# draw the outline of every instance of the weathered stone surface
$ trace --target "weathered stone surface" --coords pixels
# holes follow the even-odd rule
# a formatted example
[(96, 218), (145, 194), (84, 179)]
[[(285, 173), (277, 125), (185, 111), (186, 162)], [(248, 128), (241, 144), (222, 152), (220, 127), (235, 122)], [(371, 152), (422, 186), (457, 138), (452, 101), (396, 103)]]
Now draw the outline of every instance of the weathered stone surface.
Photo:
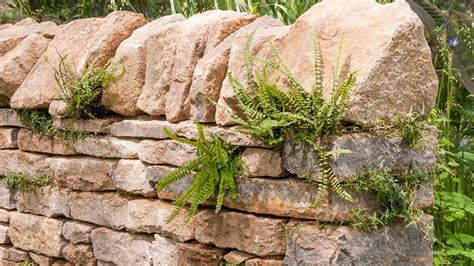
[(49, 156), (40, 154), (30, 153), (25, 152), (18, 150), (0, 150), (0, 162), (9, 162), (7, 163), (0, 163), (0, 175), (4, 175), (15, 172), (19, 172), (36, 176), (45, 175), (50, 175), (51, 171), (48, 165), (45, 160)]
[[(171, 200), (175, 200), (179, 195), (185, 191), (192, 181), (192, 176), (186, 176), (181, 180), (170, 185), (166, 188), (158, 193), (158, 197), (164, 199)], [(150, 183), (154, 184), (163, 178), (170, 172), (174, 169), (176, 169), (175, 167), (165, 166), (159, 165), (147, 166), (147, 172), (146, 176)]]
[(417, 192), (412, 195), (412, 207), (415, 208), (420, 209), (431, 208), (434, 204), (435, 199), (434, 194), (434, 190), (433, 186), (434, 184), (434, 180), (429, 180), (427, 183), (420, 186)]
[(285, 220), (279, 219), (258, 217), (254, 215), (228, 211), (224, 211), (217, 215), (210, 211), (204, 211), (196, 217), (196, 238), (199, 242), (207, 244), (212, 244), (218, 247), (225, 248), (236, 248), (240, 250), (261, 256), (281, 255), (285, 253), (286, 238), (285, 231)]
[(168, 121), (175, 122), (185, 120), (189, 117), (189, 106), (184, 104), (188, 97), (193, 75), (194, 69), (198, 61), (205, 53), (219, 44), (226, 37), (239, 28), (253, 21), (255, 17), (248, 14), (231, 11), (224, 11), (217, 10), (213, 11), (209, 11), (195, 15), (181, 24), (181, 33), (176, 41), (180, 43), (176, 51), (175, 64), (173, 69), (172, 80), (166, 103), (166, 117)]
[(6, 209), (11, 210), (16, 208), (17, 200), (13, 191), (7, 188), (4, 183), (2, 179), (0, 182), (0, 207)]
[[(28, 252), (23, 251), (13, 247), (4, 245), (0, 245), (0, 258), (6, 260), (16, 262), (21, 262), (27, 260), (29, 257)], [(12, 265), (17, 265), (15, 264), (14, 264)]]
[[(245, 87), (246, 83), (245, 54), (244, 48), (252, 31), (243, 31), (236, 36), (231, 48), (228, 66), (228, 72), (232, 73)], [(235, 94), (228, 77), (227, 76), (223, 82), (218, 102), (216, 108), (216, 115), (215, 120), (218, 125), (229, 125), (234, 124), (230, 116), (232, 111), (239, 115)], [(264, 58), (266, 45), (271, 41), (275, 41), (281, 38), (287, 34), (290, 26), (276, 26), (277, 22), (272, 22), (268, 26), (256, 29), (254, 35), (251, 45), (251, 53)]]
[(164, 140), (158, 141), (148, 140), (144, 140), (140, 142), (140, 146), (138, 150), (138, 156), (140, 160), (151, 164), (167, 164), (171, 165), (180, 166), (185, 163), (196, 158), (196, 149), (188, 145), (172, 140)]
[(24, 39), (13, 49), (0, 57), (0, 95), (10, 98), (21, 84), (40, 57), (46, 50), (51, 39), (46, 38), (39, 34), (32, 34)]
[(281, 155), (279, 151), (269, 150), (270, 149), (247, 148), (242, 154), (242, 160), (244, 164), (245, 174), (250, 177), (282, 177), (288, 175), (286, 171), (283, 167)]
[(138, 158), (137, 152), (139, 145), (139, 141), (134, 139), (121, 139), (113, 137), (105, 136), (107, 137), (100, 137), (87, 137), (83, 139), (77, 140), (75, 144), (76, 151), (79, 153), (88, 155), (96, 157), (107, 158), (121, 158), (134, 159)]
[[(437, 77), (432, 64), (430, 49), (424, 36), (422, 22), (412, 10), (407, 2), (400, 1), (385, 5), (380, 5), (372, 1), (355, 1), (333, 0), (317, 4), (296, 20), (287, 36), (281, 41), (280, 46), (282, 60), (301, 82), (304, 88), (310, 89), (314, 79), (312, 72), (314, 67), (313, 59), (312, 34), (318, 35), (322, 54), (323, 73), (326, 84), (324, 88), (324, 95), (329, 96), (331, 89), (331, 68), (339, 50), (339, 44), (344, 38), (343, 55), (342, 59), (350, 61), (350, 71), (357, 71), (357, 84), (351, 91), (351, 103), (345, 119), (356, 121), (362, 121), (374, 119), (392, 120), (399, 112), (419, 111), (423, 110), (429, 112), (433, 107), (437, 91)], [(294, 56), (297, 50), (299, 56)]]
[(184, 16), (180, 14), (165, 16), (148, 23), (134, 31), (131, 36), (122, 42), (117, 49), (116, 53), (112, 60), (124, 67), (125, 71), (119, 79), (111, 84), (104, 92), (102, 98), (102, 104), (108, 109), (125, 116), (137, 116), (142, 112), (136, 105), (145, 82), (146, 60), (146, 42), (156, 33), (161, 31), (164, 26), (171, 23), (184, 20)]
[(17, 209), (22, 212), (26, 212), (45, 216), (49, 217), (53, 217), (64, 216), (68, 217), (70, 212), (69, 209), (68, 199), (67, 196), (70, 190), (64, 189), (60, 189), (55, 186), (45, 186), (32, 191), (19, 191), (16, 193), (17, 201)]
[(231, 264), (234, 265), (238, 265), (246, 261), (247, 260), (255, 257), (255, 255), (251, 254), (236, 250), (235, 250), (228, 253), (223, 257), (226, 262)]
[(68, 130), (72, 129), (76, 131), (95, 133), (108, 133), (110, 125), (120, 120), (119, 118), (113, 117), (112, 118), (96, 119), (77, 120), (69, 119), (54, 119), (54, 124), (56, 128)]
[(18, 134), (18, 145), (21, 150), (26, 151), (44, 153), (63, 155), (72, 155), (77, 154), (74, 147), (74, 141), (70, 139), (62, 139), (56, 138), (52, 136), (47, 136), (38, 132), (27, 129), (21, 129)]
[(179, 261), (178, 249), (176, 245), (176, 241), (168, 238), (163, 237), (155, 233), (155, 238), (150, 249), (151, 256), (153, 265), (156, 266), (177, 265), (177, 261)]
[(127, 209), (127, 198), (120, 196), (115, 193), (102, 193), (100, 194), (88, 192), (83, 192), (79, 193), (73, 192), (69, 194), (70, 215), (73, 219), (87, 222), (120, 230), (125, 228), (126, 219), (123, 219)]
[(150, 248), (152, 244), (153, 236), (133, 234), (120, 232), (105, 228), (99, 228), (92, 231), (92, 241), (95, 257), (100, 260), (114, 263), (119, 266), (134, 265), (142, 265), (147, 266), (151, 264)]
[(18, 129), (16, 128), (0, 128), (0, 149), (8, 149), (17, 148), (18, 146), (17, 141), (18, 133)]
[(29, 254), (31, 258), (32, 261), (39, 265), (49, 265), (53, 264), (54, 260), (55, 260), (54, 258), (42, 255), (31, 252), (29, 252)]
[(6, 224), (0, 224), (0, 244), (8, 244), (10, 243), (9, 232), (9, 226)]
[(194, 239), (194, 234), (195, 226), (194, 222), (185, 225), (184, 221), (187, 215), (187, 211), (183, 210), (181, 214), (176, 219), (169, 223), (165, 222), (167, 218), (176, 207), (168, 203), (158, 200), (137, 199), (128, 202), (127, 216), (126, 226), (127, 230), (136, 233), (160, 233), (160, 234), (182, 242)]
[[(286, 265), (304, 265), (308, 264), (327, 265), (345, 265), (349, 264), (362, 265), (432, 265), (432, 250), (428, 238), (425, 238), (425, 233), (415, 225), (406, 226), (405, 224), (397, 223), (382, 229), (371, 231), (358, 231), (346, 226), (332, 226), (324, 228), (320, 228), (309, 222), (291, 221), (288, 225), (289, 236), (284, 263)], [(425, 215), (423, 223), (432, 224), (432, 216)], [(426, 230), (426, 224), (421, 226)]]
[(265, 259), (255, 258), (253, 259), (252, 259), (245, 261), (245, 266), (282, 266), (284, 265), (283, 260), (269, 259)]
[(31, 251), (49, 256), (58, 257), (62, 257), (62, 250), (67, 244), (65, 240), (61, 237), (62, 227), (64, 222), (59, 220), (28, 214), (15, 212), (11, 213), (10, 230), (10, 237), (12, 242), (15, 247), (28, 251)]
[(61, 186), (75, 190), (88, 191), (99, 191), (114, 190), (115, 188), (112, 181), (112, 173), (117, 164), (117, 160), (93, 158), (82, 156), (74, 157), (55, 157), (47, 158), (46, 161), (49, 165), (53, 173), (54, 178), (54, 182)]
[(262, 17), (240, 28), (231, 34), (214, 48), (206, 49), (206, 53), (198, 62), (193, 74), (193, 79), (187, 102), (192, 105), (190, 111), (192, 119), (202, 122), (215, 122), (215, 104), (218, 100), (223, 80), (225, 79), (227, 72), (227, 66), (232, 44), (236, 37), (243, 32), (250, 33), (256, 29), (271, 26), (277, 26), (282, 25), (280, 21), (276, 19), (268, 17)]
[(2, 209), (0, 209), (0, 222), (9, 223), (10, 217), (10, 211)]
[(181, 124), (174, 124), (167, 121), (159, 120), (142, 121), (140, 120), (125, 120), (120, 122), (112, 124), (110, 128), (110, 133), (112, 136), (125, 137), (153, 138), (156, 139), (164, 139), (168, 138), (162, 129), (166, 128), (171, 131), (175, 133), (175, 127), (177, 127)]
[(68, 221), (70, 222), (65, 222), (62, 229), (62, 233), (65, 239), (69, 240), (71, 244), (86, 243), (91, 243), (91, 234), (92, 230), (96, 228), (97, 226), (90, 224), (82, 222), (76, 221)]
[(10, 27), (4, 28), (0, 31), (0, 57), (4, 56), (7, 52), (15, 48), (19, 43), (30, 35), (38, 33), (41, 33), (50, 29), (54, 29), (58, 26), (53, 22), (42, 22), (44, 23), (22, 24), (16, 24)]
[(146, 165), (139, 160), (133, 160), (121, 159), (116, 168), (113, 172), (112, 180), (115, 187), (119, 190), (129, 192), (127, 193), (142, 195), (150, 197), (154, 196), (156, 194), (153, 186), (146, 177)]
[[(366, 173), (371, 170), (378, 171), (382, 171), (387, 170), (393, 173), (403, 173), (410, 169), (429, 171), (435, 166), (436, 160), (436, 134), (431, 131), (427, 131), (424, 137), (425, 147), (421, 148), (410, 148), (401, 143), (401, 138), (397, 137), (388, 138), (375, 136), (368, 133), (356, 133), (343, 135), (332, 140), (327, 146), (334, 151), (341, 150), (349, 150), (351, 153), (339, 154), (331, 163), (332, 167), (336, 175), (342, 180), (346, 180), (357, 175)], [(290, 172), (301, 176), (310, 175), (317, 179), (319, 176), (319, 169), (316, 162), (317, 158), (316, 154), (310, 146), (302, 142), (295, 143), (290, 137), (285, 144), (283, 151), (283, 163), (285, 168)]]
[(0, 109), (0, 126), (6, 126), (21, 127), (23, 126), (18, 116), (14, 110), (12, 109), (6, 108), (2, 108), (4, 109)]
[[(116, 49), (122, 41), (131, 35), (132, 31), (145, 23), (143, 15), (135, 13), (123, 11), (110, 13), (106, 18), (95, 18), (75, 20), (61, 27), (61, 31), (57, 33), (44, 54), (55, 67), (58, 64), (60, 55), (67, 56), (68, 62), (77, 73), (81, 73), (85, 69), (88, 64), (93, 63), (97, 65), (104, 65), (114, 54)], [(53, 99), (57, 96), (59, 89), (54, 77), (54, 71), (48, 63), (43, 60), (39, 60), (32, 69), (24, 81), (15, 93), (11, 99), (11, 106), (15, 108), (47, 108)]]
[(64, 247), (63, 251), (63, 255), (66, 260), (73, 263), (77, 265), (94, 265), (96, 260), (94, 256), (92, 245), (88, 244), (71, 244), (71, 243)]

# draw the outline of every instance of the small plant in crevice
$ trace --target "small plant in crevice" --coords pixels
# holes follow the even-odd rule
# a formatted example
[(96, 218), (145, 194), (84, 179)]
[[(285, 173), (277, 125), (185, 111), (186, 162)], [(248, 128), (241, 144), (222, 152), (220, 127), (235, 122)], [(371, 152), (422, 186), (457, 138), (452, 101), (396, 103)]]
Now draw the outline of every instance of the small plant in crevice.
[(416, 173), (408, 172), (399, 176), (395, 176), (386, 171), (369, 171), (369, 173), (356, 178), (343, 185), (353, 189), (358, 192), (375, 193), (375, 199), (381, 206), (381, 210), (372, 214), (371, 216), (367, 216), (365, 210), (360, 210), (353, 213), (354, 221), (350, 224), (357, 229), (376, 229), (392, 223), (394, 220), (401, 219), (408, 224), (415, 223), (419, 221), (423, 215), (423, 211), (412, 207), (412, 199), (414, 194), (421, 186), (426, 183), (429, 177), (427, 173)]
[(67, 57), (59, 54), (59, 61), (57, 67), (52, 64), (47, 58), (45, 59), (53, 69), (56, 82), (60, 88), (59, 95), (57, 99), (65, 103), (65, 108), (61, 114), (64, 118), (81, 119), (95, 119), (103, 115), (106, 111), (101, 105), (101, 100), (103, 92), (110, 84), (119, 77), (115, 74), (120, 72), (115, 63), (109, 62), (103, 66), (95, 66), (95, 60), (88, 64), (85, 70), (80, 73), (76, 72), (75, 68), (66, 61)]
[[(317, 162), (322, 175), (318, 184), (318, 194), (313, 206), (317, 205), (329, 186), (341, 197), (352, 202), (350, 194), (343, 190), (338, 178), (328, 163), (330, 153), (320, 145), (320, 140), (326, 136), (339, 133), (342, 119), (348, 108), (349, 94), (356, 81), (354, 73), (349, 72), (349, 62), (344, 63), (342, 67), (336, 66), (333, 70), (332, 92), (328, 100), (323, 100), (323, 79), (321, 53), (317, 37), (313, 36), (315, 81), (309, 93), (305, 90), (281, 59), (279, 52), (273, 44), (269, 45), (273, 58), (269, 60), (258, 59), (250, 53), (250, 47), (254, 34), (253, 32), (248, 39), (244, 49), (246, 73), (246, 88), (229, 72), (229, 79), (234, 90), (242, 116), (232, 115), (233, 120), (238, 123), (241, 131), (263, 140), (275, 148), (280, 148), (287, 137), (291, 135), (298, 141), (303, 141), (312, 146), (318, 157)], [(282, 88), (269, 78), (273, 71), (280, 73), (288, 80), (288, 88)], [(255, 62), (262, 62), (264, 71), (254, 70)]]
[(174, 140), (196, 148), (197, 150), (197, 158), (170, 172), (156, 184), (156, 191), (162, 191), (172, 184), (182, 179), (187, 176), (193, 175), (191, 184), (182, 195), (173, 202), (175, 208), (172, 213), (168, 216), (167, 221), (170, 222), (177, 217), (185, 205), (190, 201), (190, 205), (185, 223), (189, 223), (197, 212), (198, 207), (212, 197), (216, 198), (215, 214), (220, 212), (226, 194), (233, 198), (236, 198), (236, 188), (235, 177), (239, 176), (242, 170), (241, 151), (238, 147), (228, 144), (218, 137), (212, 137), (210, 140), (205, 138), (203, 126), (196, 122), (198, 130), (198, 137), (196, 141), (189, 140), (178, 137), (166, 129), (164, 130), (167, 136)]
[(13, 190), (26, 191), (33, 191), (40, 187), (50, 184), (51, 177), (49, 175), (33, 176), (29, 174), (18, 172), (13, 173), (8, 173), (3, 180), (6, 187)]

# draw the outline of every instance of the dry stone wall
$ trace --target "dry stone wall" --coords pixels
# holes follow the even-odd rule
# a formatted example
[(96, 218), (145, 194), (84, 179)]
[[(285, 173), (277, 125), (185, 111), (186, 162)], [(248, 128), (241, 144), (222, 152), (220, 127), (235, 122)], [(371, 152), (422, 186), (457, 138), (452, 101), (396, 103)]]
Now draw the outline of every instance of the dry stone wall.
[[(51, 183), (31, 191), (12, 190), (0, 182), (0, 265), (10, 265), (29, 260), (40, 265), (218, 265), (222, 263), (252, 265), (432, 265), (432, 251), (429, 236), (433, 218), (425, 214), (417, 226), (397, 222), (379, 229), (366, 231), (350, 227), (354, 211), (366, 210), (369, 214), (382, 208), (373, 194), (348, 190), (355, 201), (349, 203), (332, 192), (326, 193), (317, 208), (310, 208), (317, 195), (317, 186), (299, 177), (310, 174), (318, 181), (319, 174), (314, 153), (288, 139), (282, 151), (271, 149), (263, 141), (244, 134), (231, 126), (228, 110), (236, 108), (236, 99), (226, 74), (231, 71), (239, 80), (245, 77), (243, 48), (250, 33), (255, 33), (250, 50), (261, 57), (269, 56), (268, 42), (272, 42), (279, 48), (283, 60), (309, 90), (313, 78), (311, 37), (316, 33), (320, 40), (325, 73), (330, 73), (330, 66), (343, 39), (345, 57), (352, 71), (358, 71), (358, 81), (351, 95), (350, 108), (345, 120), (359, 122), (380, 119), (390, 123), (398, 113), (431, 108), (435, 99), (437, 82), (421, 22), (403, 0), (382, 6), (370, 0), (345, 1), (326, 0), (306, 12), (292, 26), (284, 26), (276, 19), (229, 11), (209, 11), (187, 19), (180, 15), (172, 15), (147, 22), (143, 15), (129, 12), (114, 12), (104, 18), (80, 19), (58, 26), (51, 22), (38, 23), (30, 19), (0, 28), (0, 178), (12, 173), (52, 176)], [(199, 136), (192, 119), (207, 123), (205, 131), (243, 149), (244, 176), (237, 178), (237, 199), (225, 198), (222, 213), (214, 214), (212, 201), (208, 201), (189, 225), (183, 225), (187, 209), (169, 224), (166, 219), (174, 207), (171, 203), (192, 183), (192, 177), (186, 177), (157, 193), (153, 185), (171, 171), (196, 157), (196, 150), (166, 137), (165, 128), (178, 136), (193, 140)], [(330, 165), (343, 182), (372, 168), (398, 174), (410, 169), (430, 171), (436, 163), (436, 131), (428, 126), (423, 132), (423, 147), (409, 148), (396, 136), (381, 136), (362, 132), (345, 134), (328, 140), (327, 147), (334, 150), (349, 149), (352, 153), (339, 155)], [(125, 72), (103, 92), (101, 104), (115, 115), (97, 120), (70, 120), (60, 117), (65, 104), (58, 99), (58, 86), (49, 63), (59, 59), (59, 53), (68, 57), (80, 73), (90, 62), (100, 66), (111, 60), (124, 66)], [(39, 109), (48, 109), (57, 128), (70, 128), (91, 133), (85, 138), (65, 139), (40, 134), (22, 123), (14, 109)], [(428, 182), (412, 195), (413, 208), (424, 209), (433, 205), (433, 186)], [(325, 98), (330, 92), (329, 84), (324, 85)], [(286, 84), (284, 78), (275, 76), (279, 83)]]

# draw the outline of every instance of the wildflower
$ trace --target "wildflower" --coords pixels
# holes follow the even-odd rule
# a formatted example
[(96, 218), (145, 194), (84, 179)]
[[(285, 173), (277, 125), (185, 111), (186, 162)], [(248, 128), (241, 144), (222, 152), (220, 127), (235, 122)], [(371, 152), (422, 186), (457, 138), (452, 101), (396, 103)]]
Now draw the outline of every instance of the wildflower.
[(453, 37), (455, 38), (448, 39), (447, 43), (449, 47), (453, 47), (457, 46), (459, 42), (458, 43), (458, 39), (457, 37)]

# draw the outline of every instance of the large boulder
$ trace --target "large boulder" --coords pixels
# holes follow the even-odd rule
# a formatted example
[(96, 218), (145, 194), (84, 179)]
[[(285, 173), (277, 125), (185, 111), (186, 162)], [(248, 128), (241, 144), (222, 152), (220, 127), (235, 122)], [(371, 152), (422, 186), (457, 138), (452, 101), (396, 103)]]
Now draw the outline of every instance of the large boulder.
[[(175, 14), (157, 19), (135, 30), (130, 37), (121, 43), (117, 49), (116, 53), (112, 60), (116, 63), (122, 65), (125, 71), (119, 79), (111, 84), (104, 92), (102, 98), (102, 104), (108, 109), (125, 116), (135, 116), (143, 112), (137, 106), (137, 102), (145, 82), (146, 60), (146, 42), (155, 34), (163, 29), (167, 25), (179, 21), (184, 20), (184, 16), (180, 14)], [(117, 71), (121, 71), (120, 67)]]
[(95, 65), (103, 65), (115, 54), (115, 50), (123, 40), (130, 36), (135, 29), (143, 25), (145, 22), (143, 15), (124, 11), (110, 13), (106, 18), (93, 18), (76, 20), (64, 25), (51, 42), (44, 55), (48, 59), (49, 63), (44, 60), (39, 60), (35, 65), (11, 99), (11, 106), (15, 108), (47, 108), (53, 99), (57, 96), (59, 88), (55, 80), (53, 67), (58, 67), (60, 56), (67, 56), (66, 60), (77, 73), (82, 72), (90, 63), (95, 62)]

